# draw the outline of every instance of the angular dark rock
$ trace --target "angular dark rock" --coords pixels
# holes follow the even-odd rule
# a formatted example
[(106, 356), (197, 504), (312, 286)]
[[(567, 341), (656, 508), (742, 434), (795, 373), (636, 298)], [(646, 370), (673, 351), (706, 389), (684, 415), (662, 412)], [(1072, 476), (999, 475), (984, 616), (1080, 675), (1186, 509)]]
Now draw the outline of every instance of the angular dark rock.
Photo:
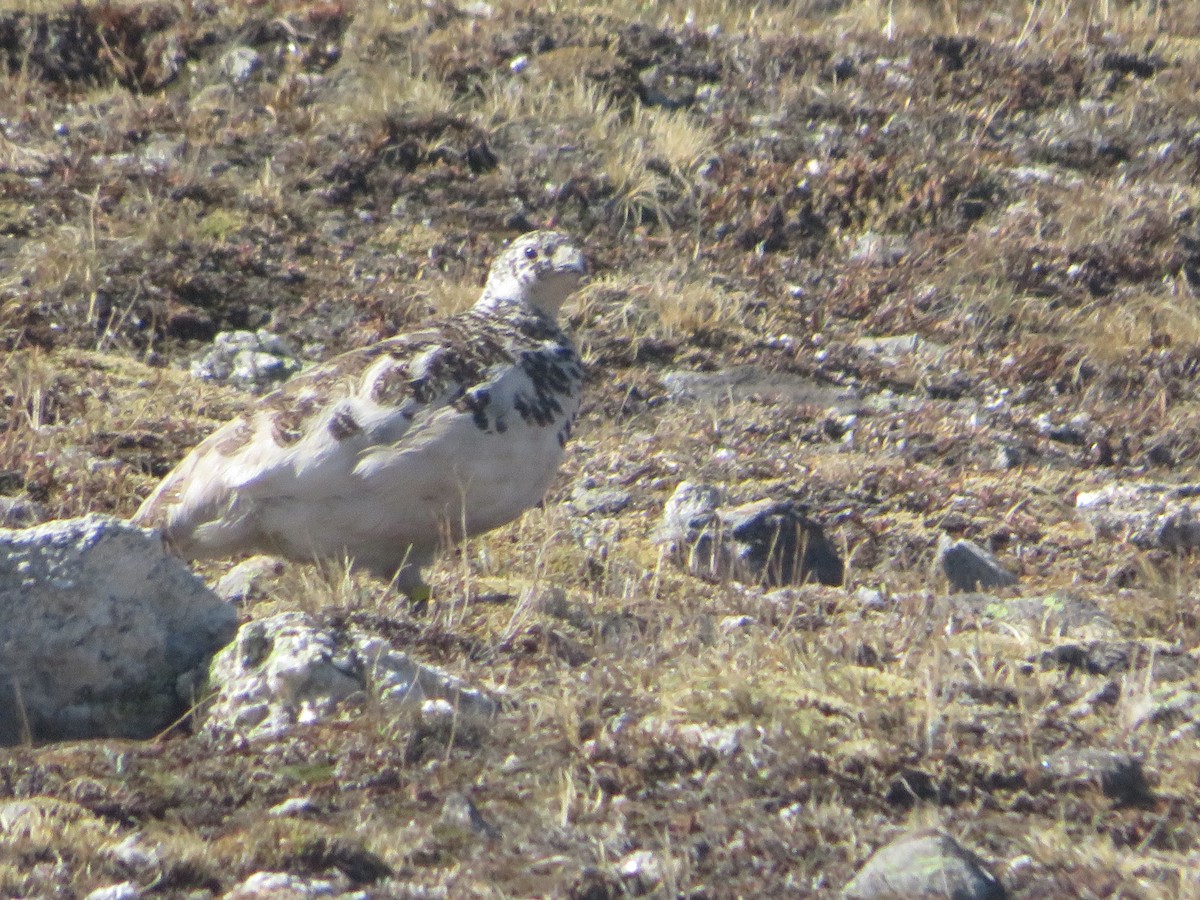
[(953, 590), (968, 591), (1015, 585), (1018, 580), (1017, 576), (1005, 569), (991, 553), (968, 540), (954, 541), (944, 534), (939, 538), (937, 553), (939, 566), (946, 576)]
[(841, 585), (844, 575), (843, 562), (818, 523), (812, 520), (792, 501), (763, 500), (728, 509), (721, 508), (722, 492), (712, 485), (682, 482), (667, 503), (655, 537), (688, 572), (710, 581), (729, 579), (772, 586), (803, 583), (811, 579), (827, 585)]

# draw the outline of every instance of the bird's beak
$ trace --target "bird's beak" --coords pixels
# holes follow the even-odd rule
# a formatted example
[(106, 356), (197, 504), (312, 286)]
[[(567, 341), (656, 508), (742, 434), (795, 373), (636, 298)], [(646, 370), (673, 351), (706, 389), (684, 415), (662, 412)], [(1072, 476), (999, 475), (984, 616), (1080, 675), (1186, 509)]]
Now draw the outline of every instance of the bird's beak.
[(587, 273), (587, 265), (583, 253), (576, 247), (566, 245), (558, 248), (555, 253), (554, 262), (554, 268), (559, 271), (566, 272), (572, 272), (581, 277)]

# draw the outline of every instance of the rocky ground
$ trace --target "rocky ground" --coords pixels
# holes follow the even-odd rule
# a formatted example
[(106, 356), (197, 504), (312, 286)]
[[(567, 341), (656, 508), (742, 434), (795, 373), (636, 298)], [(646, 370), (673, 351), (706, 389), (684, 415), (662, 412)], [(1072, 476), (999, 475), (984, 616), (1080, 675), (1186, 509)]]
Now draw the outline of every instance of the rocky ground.
[[(265, 329), (308, 363), (470, 303), (498, 246), (521, 231), (551, 223), (581, 238), (596, 272), (568, 313), (590, 369), (578, 435), (546, 506), (446, 557), (433, 569), (434, 605), (421, 621), (372, 580), (294, 567), (263, 579), (242, 621), (298, 611), (334, 630), (361, 629), (496, 700), (499, 712), (484, 725), (445, 733), (369, 700), (264, 738), (177, 727), (154, 740), (53, 743), (0, 750), (0, 896), (72, 897), (121, 883), (129, 896), (262, 896), (270, 889), (391, 896), (835, 896), (877, 849), (908, 830), (939, 827), (972, 850), (1013, 896), (1167, 897), (1200, 895), (1196, 529), (1188, 486), (1200, 444), (1200, 3), (818, 3), (537, 4), (530, 1), (30, 4), (0, 18), (0, 516), (10, 527), (96, 512), (127, 515), (192, 444), (253, 400), (254, 377), (228, 379), (208, 354), (222, 332)], [(664, 505), (683, 480), (719, 486), (728, 503), (795, 500), (820, 524), (845, 564), (844, 586), (776, 587), (683, 572), (654, 539)], [(968, 591), (941, 554), (963, 538), (1019, 580)], [(199, 568), (214, 583), (229, 565)]]

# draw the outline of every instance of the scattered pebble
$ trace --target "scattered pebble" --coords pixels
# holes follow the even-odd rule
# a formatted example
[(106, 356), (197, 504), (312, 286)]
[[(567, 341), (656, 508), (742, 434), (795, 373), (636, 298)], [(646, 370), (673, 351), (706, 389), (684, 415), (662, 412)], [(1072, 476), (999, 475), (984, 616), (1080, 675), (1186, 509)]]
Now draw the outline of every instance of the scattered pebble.
[(269, 809), (268, 815), (282, 818), (302, 815), (316, 811), (316, 804), (308, 797), (293, 797), (285, 800)]
[(455, 791), (447, 797), (443, 805), (440, 819), (441, 825), (451, 827), (463, 833), (476, 835), (490, 841), (499, 840), (501, 836), (500, 830), (487, 821), (468, 795)]
[(85, 895), (85, 900), (139, 900), (143, 895), (139, 886), (133, 882), (128, 881), (96, 889)]
[(258, 52), (252, 48), (243, 46), (232, 47), (221, 59), (220, 64), (221, 71), (234, 85), (246, 84), (262, 67), (262, 59)]

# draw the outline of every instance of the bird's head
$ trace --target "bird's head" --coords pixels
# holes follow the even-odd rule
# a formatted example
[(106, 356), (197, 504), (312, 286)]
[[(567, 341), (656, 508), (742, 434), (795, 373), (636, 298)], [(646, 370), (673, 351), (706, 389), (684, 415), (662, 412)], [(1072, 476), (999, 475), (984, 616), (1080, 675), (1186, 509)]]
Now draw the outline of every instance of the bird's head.
[(490, 308), (502, 303), (516, 303), (554, 319), (567, 296), (576, 288), (586, 271), (586, 263), (582, 252), (568, 234), (549, 230), (540, 230), (527, 233), (516, 239), (494, 261), (477, 307)]

